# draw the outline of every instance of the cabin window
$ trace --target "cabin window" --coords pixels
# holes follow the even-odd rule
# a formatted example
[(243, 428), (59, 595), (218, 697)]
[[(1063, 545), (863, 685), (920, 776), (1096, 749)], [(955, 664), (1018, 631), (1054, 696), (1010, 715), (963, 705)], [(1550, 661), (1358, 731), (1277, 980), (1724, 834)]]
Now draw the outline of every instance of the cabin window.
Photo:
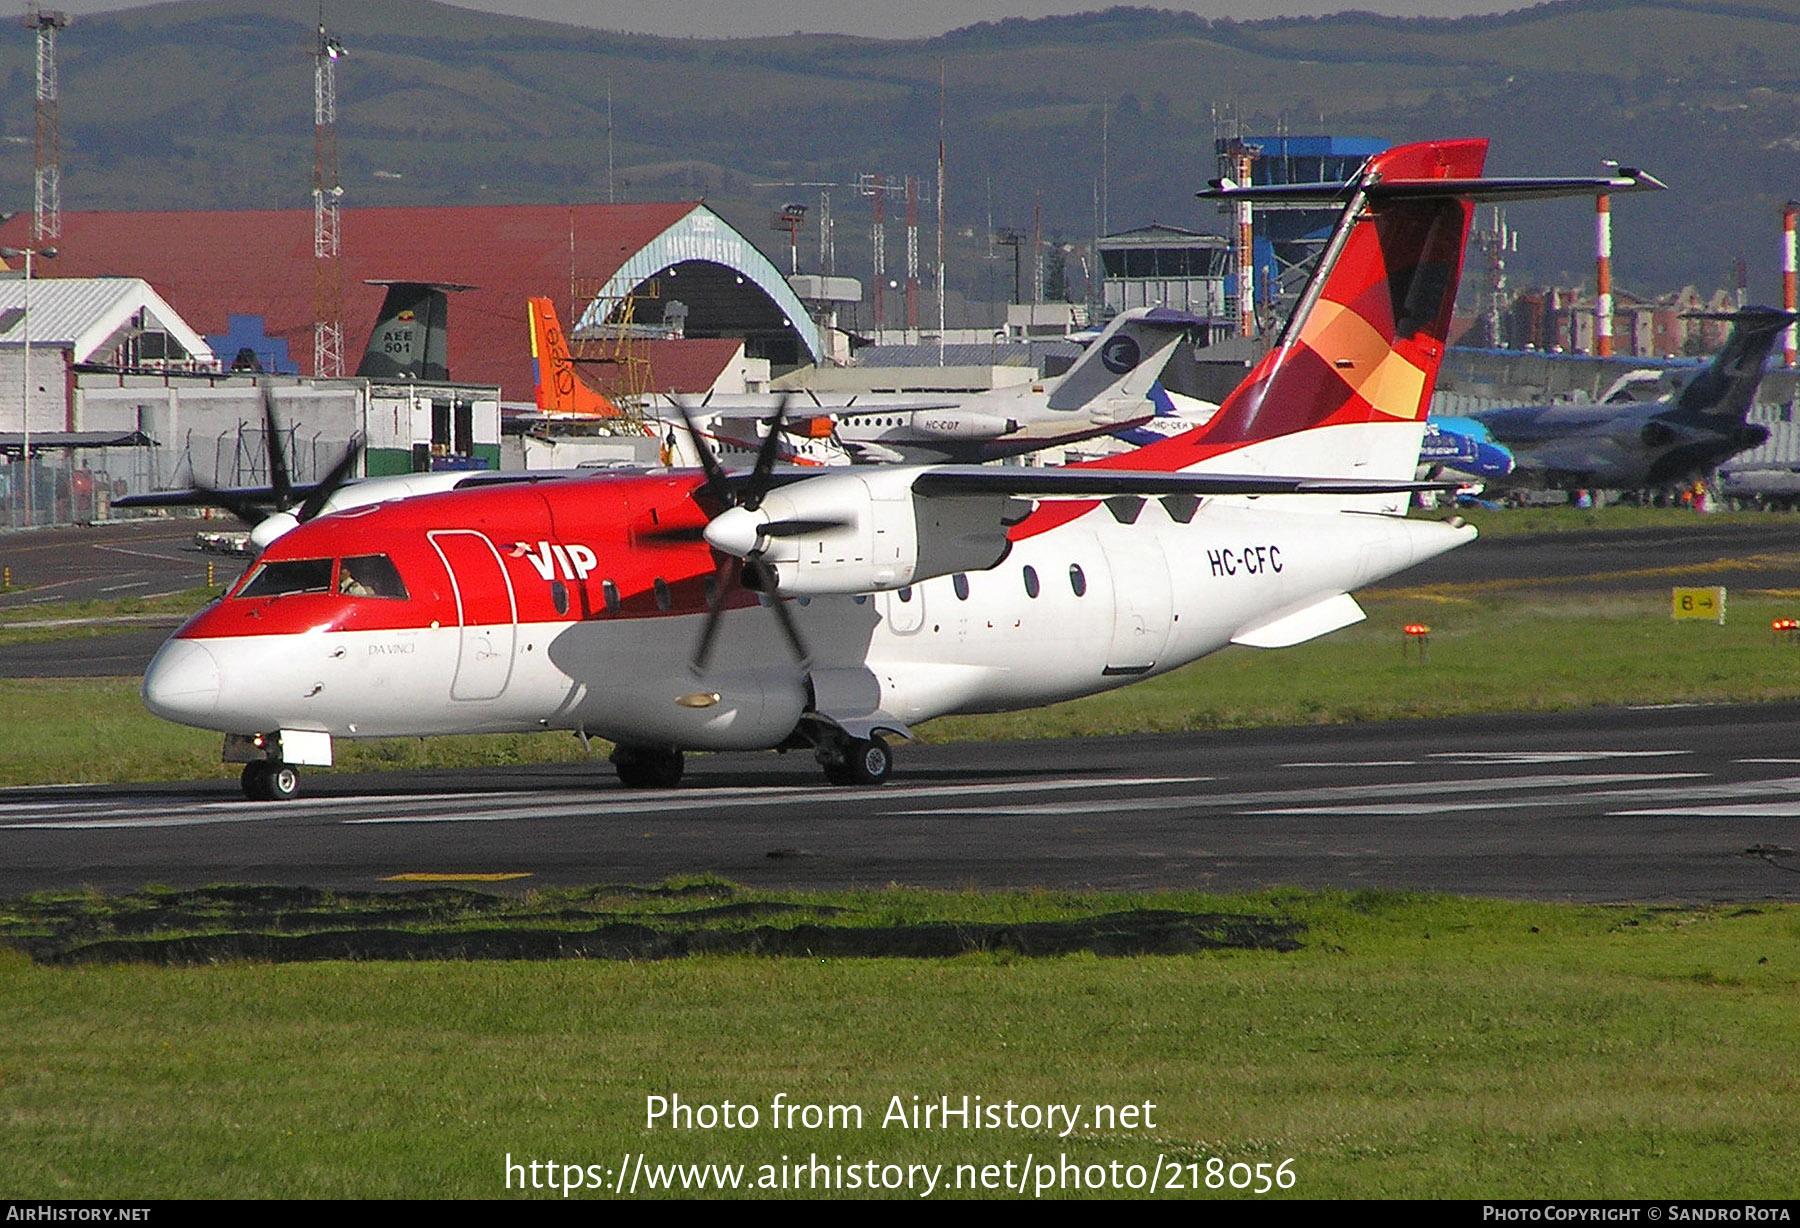
[(1077, 598), (1084, 596), (1087, 589), (1087, 582), (1083, 571), (1079, 564), (1071, 564), (1069, 571), (1069, 579), (1072, 591)]
[(953, 577), (953, 589), (957, 598), (966, 601), (970, 595), (970, 587), (968, 577), (963, 573), (956, 573)]
[(336, 590), (342, 595), (406, 600), (409, 594), (397, 569), (389, 557), (383, 554), (345, 557), (340, 564)]
[(551, 590), (551, 595), (553, 606), (557, 614), (562, 615), (567, 613), (569, 606), (569, 598), (568, 589), (562, 580), (552, 581)]
[(654, 599), (659, 610), (666, 612), (672, 609), (672, 596), (670, 588), (665, 579), (661, 577), (656, 577), (653, 583)]
[(237, 595), (241, 598), (263, 598), (307, 592), (330, 593), (334, 559), (318, 559), (285, 560), (262, 563)]
[(609, 614), (617, 614), (620, 608), (620, 598), (618, 588), (612, 580), (608, 579), (602, 582), (602, 593), (605, 610)]
[(1032, 566), (1026, 565), (1023, 570), (1024, 587), (1028, 597), (1034, 599), (1038, 597), (1040, 592), (1040, 584), (1038, 574)]
[(908, 585), (898, 590), (897, 593), (898, 599), (903, 603), (910, 603), (912, 599), (913, 593), (912, 586)]

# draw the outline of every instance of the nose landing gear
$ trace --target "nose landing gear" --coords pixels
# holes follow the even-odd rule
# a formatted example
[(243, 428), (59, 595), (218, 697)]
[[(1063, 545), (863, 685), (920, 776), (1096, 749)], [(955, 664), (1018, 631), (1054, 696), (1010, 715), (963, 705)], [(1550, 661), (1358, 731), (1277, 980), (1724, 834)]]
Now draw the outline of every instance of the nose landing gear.
[(884, 784), (890, 777), (893, 765), (892, 751), (878, 735), (867, 739), (843, 737), (820, 743), (815, 753), (830, 784), (846, 786), (867, 786)]
[(619, 780), (628, 788), (644, 789), (657, 788), (672, 788), (679, 784), (684, 770), (684, 755), (679, 749), (620, 745), (616, 746), (610, 758), (616, 769)]
[(246, 798), (257, 801), (289, 801), (298, 794), (299, 783), (298, 773), (294, 767), (278, 760), (257, 760), (245, 764), (241, 777), (241, 785)]

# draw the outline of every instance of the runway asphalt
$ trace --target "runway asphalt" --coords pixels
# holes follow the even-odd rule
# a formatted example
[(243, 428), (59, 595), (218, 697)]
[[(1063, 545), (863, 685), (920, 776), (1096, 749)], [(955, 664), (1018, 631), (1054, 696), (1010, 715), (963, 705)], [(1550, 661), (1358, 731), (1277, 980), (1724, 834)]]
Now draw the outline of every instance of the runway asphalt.
[(1799, 900), (1800, 705), (1635, 710), (1105, 739), (903, 747), (891, 784), (873, 789), (830, 788), (806, 756), (697, 755), (676, 791), (625, 791), (604, 765), (308, 777), (296, 802), (247, 803), (227, 776), (195, 784), (0, 790), (0, 893), (252, 881), (380, 890), (403, 875), (514, 876), (508, 890), (562, 884), (658, 882), (671, 876), (714, 873), (754, 886), (797, 888), (880, 886), (1250, 890), (1283, 885), (1354, 890), (1379, 888), (1555, 900), (1740, 901)]

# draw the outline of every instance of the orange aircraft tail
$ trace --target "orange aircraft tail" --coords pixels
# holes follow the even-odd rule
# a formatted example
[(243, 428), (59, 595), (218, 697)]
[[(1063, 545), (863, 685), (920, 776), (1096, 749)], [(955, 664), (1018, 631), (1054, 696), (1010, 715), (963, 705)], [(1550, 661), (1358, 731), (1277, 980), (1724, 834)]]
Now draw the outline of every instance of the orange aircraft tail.
[(577, 370), (551, 299), (535, 297), (528, 300), (531, 352), (533, 358), (536, 402), (539, 409), (546, 412), (579, 414), (597, 417), (620, 417), (621, 412), (617, 405), (585, 381)]

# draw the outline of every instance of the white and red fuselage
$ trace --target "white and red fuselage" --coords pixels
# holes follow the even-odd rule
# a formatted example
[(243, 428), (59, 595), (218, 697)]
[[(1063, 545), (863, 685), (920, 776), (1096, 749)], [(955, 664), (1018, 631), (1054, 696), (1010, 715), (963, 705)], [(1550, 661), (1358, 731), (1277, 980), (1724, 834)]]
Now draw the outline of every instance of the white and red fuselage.
[[(1092, 693), (1187, 664), (1289, 611), (1305, 610), (1465, 541), (1472, 530), (1318, 505), (1316, 496), (1046, 502), (1008, 532), (1013, 546), (999, 565), (868, 593), (785, 598), (811, 653), (808, 667), (796, 662), (760, 595), (733, 585), (710, 664), (697, 675), (690, 666), (716, 568), (714, 551), (696, 537), (708, 522), (696, 497), (703, 475), (684, 471), (637, 475), (612, 473), (425, 496), (321, 517), (282, 536), (227, 598), (196, 615), (157, 656), (143, 685), (146, 704), (164, 718), (232, 733), (302, 729), (352, 737), (562, 729), (625, 742), (693, 749), (764, 748), (783, 743), (809, 711), (861, 732), (903, 728), (945, 713), (1015, 709)], [(344, 560), (387, 557), (404, 588), (356, 595)], [(287, 564), (311, 565), (278, 593), (258, 594), (258, 575)], [(699, 692), (720, 696), (704, 708), (676, 702)], [(1416, 453), (1416, 425), (1395, 446)]]

